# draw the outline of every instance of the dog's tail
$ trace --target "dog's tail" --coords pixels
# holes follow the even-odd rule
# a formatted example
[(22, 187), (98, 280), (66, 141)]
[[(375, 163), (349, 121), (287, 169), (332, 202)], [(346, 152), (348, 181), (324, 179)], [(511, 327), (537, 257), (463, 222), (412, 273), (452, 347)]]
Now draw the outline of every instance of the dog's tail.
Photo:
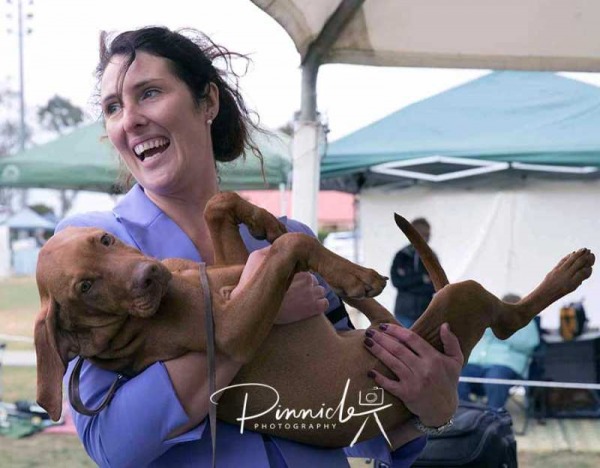
[(429, 246), (413, 226), (403, 217), (395, 213), (394, 215), (396, 224), (406, 236), (417, 251), (420, 256), (433, 284), (436, 292), (449, 283), (446, 275), (442, 267), (437, 258)]

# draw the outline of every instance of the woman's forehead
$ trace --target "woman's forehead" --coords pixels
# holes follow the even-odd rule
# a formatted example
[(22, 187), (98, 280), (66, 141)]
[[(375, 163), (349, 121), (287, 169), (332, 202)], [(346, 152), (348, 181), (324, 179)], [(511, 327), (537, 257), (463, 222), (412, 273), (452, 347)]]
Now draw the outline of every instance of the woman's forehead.
[(172, 74), (169, 64), (167, 59), (149, 54), (145, 52), (136, 52), (136, 59), (127, 67), (129, 60), (129, 56), (125, 55), (116, 55), (111, 58), (104, 72), (101, 82), (101, 96), (114, 93), (122, 86), (124, 90), (126, 90), (140, 81), (145, 81), (151, 79), (165, 78)]

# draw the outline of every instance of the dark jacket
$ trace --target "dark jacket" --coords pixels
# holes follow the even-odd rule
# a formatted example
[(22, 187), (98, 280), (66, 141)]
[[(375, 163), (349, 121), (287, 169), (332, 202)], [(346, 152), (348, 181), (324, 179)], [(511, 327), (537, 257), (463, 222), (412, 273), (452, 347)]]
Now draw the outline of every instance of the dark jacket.
[(422, 314), (429, 304), (434, 294), (434, 287), (421, 260), (413, 246), (409, 245), (398, 252), (393, 261), (391, 269), (391, 277), (392, 283), (398, 290), (394, 312), (397, 317), (403, 316), (412, 319), (416, 319)]

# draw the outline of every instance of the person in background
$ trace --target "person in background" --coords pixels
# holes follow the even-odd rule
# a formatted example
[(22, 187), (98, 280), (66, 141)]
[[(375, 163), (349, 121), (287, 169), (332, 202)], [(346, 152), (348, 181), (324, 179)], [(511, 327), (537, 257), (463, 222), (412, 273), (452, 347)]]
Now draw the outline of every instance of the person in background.
[[(251, 130), (256, 130), (231, 71), (230, 59), (236, 56), (198, 32), (179, 33), (158, 26), (121, 33), (111, 41), (103, 39), (97, 72), (102, 113), (108, 138), (136, 183), (112, 211), (81, 214), (60, 222), (57, 232), (69, 226), (98, 226), (146, 254), (159, 259), (177, 257), (210, 264), (215, 256), (212, 241), (202, 214), (209, 199), (220, 191), (217, 162), (234, 161), (252, 147)], [(354, 446), (351, 450), (322, 449), (246, 430), (241, 435), (238, 427), (218, 421), (217, 465), (261, 468), (307, 466), (348, 467), (347, 456), (368, 457), (396, 467), (409, 467), (425, 446), (424, 426), (435, 429), (446, 425), (457, 408), (457, 384), (463, 359), (458, 340), (444, 323), (440, 335), (445, 353), (440, 353), (419, 336), (392, 323), (388, 328), (365, 338), (365, 348), (395, 372), (397, 380), (373, 372), (374, 383), (402, 399), (422, 425), (410, 420), (388, 433), (392, 447), (381, 437)], [(203, 353), (190, 353), (176, 359), (155, 363), (133, 378), (125, 378), (107, 407), (95, 417), (74, 413), (74, 422), (87, 453), (100, 467), (186, 467), (209, 466), (211, 459), (211, 438), (206, 419), (208, 408), (207, 356)], [(342, 303), (326, 284), (319, 285), (310, 273), (295, 276), (276, 323), (288, 323), (324, 312), (338, 330), (352, 327)], [(117, 375), (86, 362), (82, 368), (80, 389), (84, 405), (95, 408)], [(217, 353), (217, 388), (229, 385), (242, 365)], [(267, 243), (253, 238), (244, 225), (240, 231), (250, 254), (249, 262), (256, 261)], [(282, 218), (288, 230), (313, 235), (307, 227), (294, 220)], [(65, 378), (73, 372), (73, 360)]]
[[(412, 245), (408, 245), (400, 250), (396, 255), (392, 263), (391, 272), (391, 281), (398, 291), (395, 304), (394, 313), (398, 321), (406, 328), (410, 328), (426, 309), (431, 301), (435, 291), (431, 280), (419, 255)], [(430, 224), (425, 218), (419, 217), (410, 222), (427, 243), (430, 239), (431, 231)]]
[[(540, 343), (540, 334), (535, 321), (531, 321), (527, 326), (518, 331), (506, 340), (497, 339), (489, 327), (482, 338), (472, 351), (467, 364), (463, 369), (461, 376), (469, 377), (503, 379), (527, 379), (529, 366), (533, 352)], [(498, 384), (480, 384), (459, 382), (459, 400), (469, 401), (471, 394), (478, 396), (485, 396), (487, 400), (487, 405), (494, 408), (503, 408), (508, 398), (510, 386)], [(507, 294), (501, 299), (505, 302), (512, 303), (518, 303), (521, 298), (514, 294)]]

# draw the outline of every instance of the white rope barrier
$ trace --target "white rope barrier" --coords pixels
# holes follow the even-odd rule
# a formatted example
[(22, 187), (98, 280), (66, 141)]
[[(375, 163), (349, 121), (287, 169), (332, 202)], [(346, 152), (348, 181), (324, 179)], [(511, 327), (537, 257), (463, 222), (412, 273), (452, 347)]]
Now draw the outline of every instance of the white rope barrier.
[(524, 380), (494, 379), (489, 378), (467, 377), (462, 377), (458, 378), (460, 382), (473, 383), (493, 384), (514, 386), (558, 388), (583, 389), (596, 390), (600, 390), (600, 384), (583, 383), (563, 382), (544, 381)]

